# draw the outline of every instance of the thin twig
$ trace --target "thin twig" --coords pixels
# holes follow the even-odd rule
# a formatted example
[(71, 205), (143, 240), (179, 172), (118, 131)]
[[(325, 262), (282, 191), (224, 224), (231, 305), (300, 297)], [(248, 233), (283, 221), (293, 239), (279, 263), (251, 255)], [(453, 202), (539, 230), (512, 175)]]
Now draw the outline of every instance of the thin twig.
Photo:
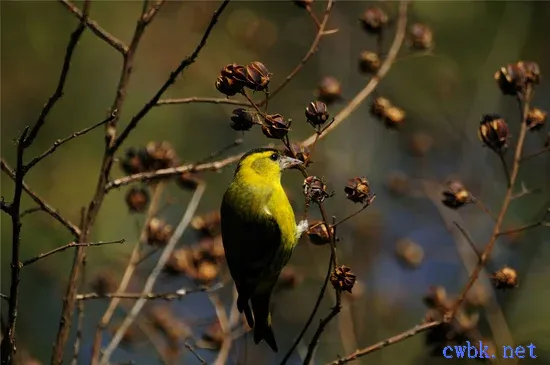
[(453, 222), (455, 225), (460, 231), (476, 255), (479, 260), (481, 260), (481, 255), (475, 243), (471, 237), (468, 233), (457, 221)]
[(538, 151), (523, 157), (522, 158), (522, 162), (533, 158), (550, 151), (550, 146), (543, 148)]
[(510, 171), (509, 169), (503, 152), (499, 152), (498, 155), (502, 165), (503, 169), (505, 173), (507, 183), (510, 185)]
[(129, 293), (125, 292), (117, 293), (89, 293), (77, 295), (77, 300), (82, 300), (103, 299), (110, 298), (129, 299), (164, 300), (168, 301), (173, 300), (180, 299), (185, 296), (190, 294), (215, 291), (223, 286), (219, 284), (211, 287), (205, 287), (197, 289), (193, 289), (189, 290), (185, 289), (180, 289), (174, 292), (160, 293)]
[(481, 255), (481, 259), (472, 272), (469, 279), (458, 298), (453, 304), (452, 308), (445, 317), (446, 322), (451, 321), (457, 313), (458, 309), (464, 300), (468, 292), (473, 286), (488, 260), (491, 253), (499, 236), (500, 230), (512, 198), (513, 194), (513, 190), (519, 171), (524, 143), (527, 131), (527, 121), (530, 101), (532, 96), (532, 90), (530, 85), (528, 85), (522, 98), (518, 97), (518, 102), (521, 107), (521, 100), (523, 99), (521, 122), (521, 127), (516, 146), (513, 164), (510, 176), (509, 184), (503, 200), (501, 208), (496, 220), (491, 236)]
[[(39, 207), (53, 218), (63, 225), (64, 227), (68, 229), (71, 234), (76, 237), (80, 235), (81, 231), (78, 226), (74, 224), (62, 216), (61, 216), (59, 212), (48, 203), (40, 197), (29, 188), (23, 180), (22, 184), (22, 188)], [(16, 172), (13, 171), (4, 159), (0, 159), (0, 167), (12, 180), (16, 181)]]
[(22, 267), (27, 266), (39, 260), (49, 256), (73, 247), (79, 247), (83, 246), (87, 247), (94, 246), (99, 246), (111, 244), (121, 244), (125, 242), (125, 239), (119, 239), (121, 240), (109, 241), (103, 241), (87, 243), (82, 243), (72, 242), (63, 246), (57, 248), (45, 253), (39, 255), (30, 259), (23, 261), (21, 264)]
[(242, 144), (244, 140), (239, 138), (234, 141), (228, 145), (224, 146), (218, 150), (211, 153), (206, 157), (196, 162), (195, 164), (198, 165), (206, 163), (218, 157), (224, 153), (228, 150), (238, 146)]
[(441, 325), (441, 321), (435, 321), (416, 326), (408, 330), (399, 334), (386, 339), (363, 349), (358, 350), (351, 354), (345, 357), (339, 359), (327, 364), (328, 365), (341, 365), (355, 360), (366, 355), (402, 341), (423, 332)]
[(154, 106), (171, 105), (194, 103), (221, 104), (227, 104), (239, 106), (251, 106), (250, 102), (226, 98), (220, 98), (198, 97), (189, 97), (187, 98), (177, 98), (163, 99), (159, 99)]
[(496, 217), (494, 215), (484, 203), (480, 200), (475, 197), (472, 197), (472, 201), (477, 207), (494, 221), (496, 221)]
[(20, 218), (22, 218), (26, 216), (27, 215), (37, 212), (44, 211), (42, 208), (43, 207), (35, 207), (27, 209), (20, 213)]
[(0, 298), (5, 299), (3, 300), (9, 301), (9, 296), (6, 295), (2, 293), (0, 293)]
[(206, 365), (207, 363), (198, 353), (194, 347), (186, 341), (184, 341), (184, 345), (195, 357), (201, 364)]
[(25, 171), (27, 172), (34, 166), (39, 162), (56, 151), (59, 147), (73, 139), (77, 137), (85, 134), (93, 130), (98, 127), (103, 125), (111, 121), (115, 116), (116, 110), (107, 117), (107, 118), (96, 124), (88, 127), (80, 131), (74, 133), (69, 136), (59, 140), (55, 141), (53, 145), (47, 150), (40, 155), (34, 158), (28, 163), (25, 166)]
[[(146, 281), (142, 293), (146, 294), (152, 291), (157, 279), (165, 265), (176, 245), (191, 221), (199, 204), (206, 187), (206, 184), (200, 184), (196, 189), (191, 200), (188, 205), (186, 211), (162, 253), (153, 270)], [(139, 298), (136, 302), (114, 335), (110, 343), (104, 351), (99, 365), (107, 364), (113, 351), (117, 348), (126, 331), (133, 322), (147, 301), (145, 298)]]
[[(75, 339), (73, 347), (73, 357), (70, 365), (78, 365), (78, 358), (80, 354), (80, 349), (82, 340), (82, 336), (84, 321), (84, 312), (85, 308), (84, 303), (77, 303), (77, 326)], [(83, 261), (83, 272), (81, 280), (80, 286), (83, 286), (86, 282), (86, 269), (87, 257), (85, 257)], [(81, 216), (80, 227), (83, 228), (85, 224), (85, 218), (86, 210), (84, 206), (81, 210)]]

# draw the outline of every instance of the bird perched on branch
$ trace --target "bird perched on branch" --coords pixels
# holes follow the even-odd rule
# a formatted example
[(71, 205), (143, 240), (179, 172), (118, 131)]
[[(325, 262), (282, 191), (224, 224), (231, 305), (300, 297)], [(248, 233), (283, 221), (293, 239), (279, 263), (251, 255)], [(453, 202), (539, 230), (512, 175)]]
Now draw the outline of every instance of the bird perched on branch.
[(221, 208), (221, 224), (223, 243), (227, 263), (238, 292), (237, 306), (240, 313), (244, 312), (248, 325), (254, 329), (254, 340), (257, 345), (263, 339), (276, 353), (278, 349), (271, 324), (270, 301), (272, 292), (282, 269), (287, 263), (300, 237), (309, 227), (306, 220), (296, 224), (295, 215), (280, 181), (283, 170), (302, 164), (300, 160), (285, 156), (279, 150), (267, 148), (252, 149), (240, 159), (232, 181), (224, 195)]

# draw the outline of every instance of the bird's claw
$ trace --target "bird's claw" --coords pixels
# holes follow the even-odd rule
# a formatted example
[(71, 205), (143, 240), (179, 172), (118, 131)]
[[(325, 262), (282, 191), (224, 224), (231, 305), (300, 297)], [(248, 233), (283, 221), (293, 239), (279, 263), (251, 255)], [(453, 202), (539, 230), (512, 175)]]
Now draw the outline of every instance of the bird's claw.
[(303, 220), (298, 223), (297, 228), (296, 239), (300, 238), (302, 234), (308, 230), (309, 226), (307, 219), (305, 220)]

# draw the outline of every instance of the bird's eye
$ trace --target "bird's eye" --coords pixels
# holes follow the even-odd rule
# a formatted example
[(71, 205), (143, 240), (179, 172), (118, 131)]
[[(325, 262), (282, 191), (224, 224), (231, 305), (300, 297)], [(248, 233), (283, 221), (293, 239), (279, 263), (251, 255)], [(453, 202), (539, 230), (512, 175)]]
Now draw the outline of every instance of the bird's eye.
[(276, 161), (277, 161), (278, 157), (279, 156), (275, 153), (273, 153), (270, 157), (271, 160)]

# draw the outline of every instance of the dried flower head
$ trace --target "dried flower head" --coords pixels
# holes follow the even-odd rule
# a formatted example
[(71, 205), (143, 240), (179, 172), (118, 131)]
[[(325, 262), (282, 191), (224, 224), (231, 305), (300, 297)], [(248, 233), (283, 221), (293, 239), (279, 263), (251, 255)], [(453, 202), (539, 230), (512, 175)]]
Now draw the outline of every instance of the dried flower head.
[(396, 255), (400, 262), (406, 267), (415, 269), (415, 268), (419, 267), (423, 260), (424, 254), (422, 247), (413, 241), (409, 239), (402, 239), (397, 242), (396, 249)]
[(374, 116), (379, 118), (382, 119), (386, 116), (387, 112), (388, 109), (392, 106), (391, 102), (387, 99), (382, 97), (378, 97), (373, 100), (373, 102), (371, 105), (371, 112)]
[(356, 177), (349, 180), (344, 190), (346, 194), (347, 199), (355, 203), (365, 204), (369, 205), (374, 198), (374, 195), (371, 195), (371, 191), (370, 187), (369, 182), (366, 177)]
[(167, 168), (177, 165), (177, 155), (174, 149), (170, 143), (166, 141), (158, 142), (152, 141), (147, 144), (146, 149), (150, 162), (149, 166), (149, 170), (155, 170)]
[(410, 149), (413, 155), (418, 157), (422, 157), (426, 155), (431, 149), (433, 145), (433, 138), (428, 134), (424, 132), (416, 132), (411, 136), (410, 143)]
[(328, 120), (330, 116), (328, 112), (327, 105), (320, 101), (312, 101), (307, 107), (305, 111), (305, 115), (308, 123), (315, 127), (315, 126), (319, 126), (324, 124)]
[(457, 181), (449, 181), (445, 191), (443, 191), (444, 198), (442, 201), (443, 204), (451, 208), (456, 209), (462, 206), (467, 203), (471, 202), (471, 196), (469, 192), (461, 182)]
[(386, 109), (386, 114), (384, 120), (385, 126), (388, 128), (393, 129), (397, 128), (401, 126), (405, 119), (406, 114), (404, 110), (400, 108), (393, 106), (389, 107), (391, 108)]
[(144, 212), (147, 207), (149, 203), (149, 194), (146, 188), (140, 187), (132, 187), (127, 191), (125, 198), (126, 203), (128, 207), (131, 212)]
[(303, 276), (298, 273), (294, 267), (286, 265), (282, 270), (279, 276), (277, 286), (278, 284), (278, 289), (283, 290), (287, 290), (294, 289), (300, 285), (303, 280)]
[(191, 226), (196, 230), (200, 231), (204, 236), (214, 237), (220, 234), (221, 226), (221, 216), (219, 210), (215, 210), (206, 214), (194, 217), (191, 222)]
[(268, 70), (264, 64), (258, 61), (255, 61), (246, 66), (246, 87), (247, 87), (255, 91), (262, 91), (267, 89), (270, 81), (271, 74)]
[(518, 276), (517, 271), (507, 266), (506, 266), (495, 272), (494, 272), (491, 278), (495, 287), (502, 290), (511, 289), (518, 287)]
[(509, 130), (505, 120), (496, 114), (489, 114), (481, 116), (482, 117), (478, 131), (478, 136), (479, 138), (485, 146), (498, 153), (503, 153), (507, 146), (507, 142), (510, 136)]
[(533, 108), (529, 110), (527, 118), (527, 124), (530, 130), (541, 130), (544, 125), (546, 121), (547, 116), (547, 112), (544, 111), (538, 108)]
[(121, 158), (120, 163), (122, 170), (129, 175), (144, 172), (149, 170), (150, 162), (149, 156), (147, 151), (145, 148), (141, 148), (129, 147), (125, 152), (123, 157)]
[(285, 121), (284, 117), (279, 114), (269, 114), (265, 116), (263, 125), (262, 126), (262, 131), (265, 136), (269, 138), (276, 139), (281, 139), (286, 136), (290, 129), (290, 121)]
[(507, 65), (502, 67), (495, 73), (494, 77), (504, 95), (515, 95), (519, 93), (523, 93), (529, 85), (534, 86), (540, 82), (540, 70), (537, 63), (528, 61), (519, 61), (519, 62)]
[[(326, 226), (323, 221), (313, 221), (310, 225), (306, 233), (307, 233), (309, 239), (312, 244), (317, 245), (324, 245), (330, 242), (330, 238), (329, 233)], [(331, 227), (331, 233), (334, 234), (334, 228)]]
[(246, 70), (244, 66), (236, 64), (229, 64), (224, 67), (221, 71), (219, 76), (216, 81), (215, 85), (217, 90), (223, 94), (227, 96), (232, 96), (238, 93), (241, 93), (246, 83)]
[(352, 272), (350, 268), (344, 265), (337, 268), (331, 273), (330, 280), (333, 286), (337, 290), (346, 291), (351, 293), (354, 285), (356, 281), (356, 275)]
[(222, 238), (221, 234), (214, 237), (206, 237), (201, 240), (198, 245), (198, 249), (201, 253), (202, 259), (210, 261), (217, 264), (223, 262), (225, 259), (225, 255)]
[(368, 8), (362, 15), (360, 19), (359, 19), (362, 26), (365, 31), (371, 34), (379, 34), (382, 30), (388, 23), (389, 19), (388, 15), (379, 7), (374, 6)]
[(147, 228), (147, 243), (152, 246), (162, 246), (166, 245), (173, 233), (172, 227), (162, 220), (158, 218), (152, 218), (149, 222)]
[(192, 254), (190, 248), (181, 248), (173, 251), (165, 265), (164, 270), (167, 274), (175, 275), (187, 273), (190, 268), (192, 264)]
[(297, 6), (301, 8), (305, 9), (311, 6), (312, 3), (313, 5), (314, 0), (293, 0), (293, 3)]
[(255, 116), (244, 108), (239, 108), (234, 110), (233, 110), (231, 118), (231, 125), (230, 123), (231, 128), (237, 131), (247, 131), (251, 129), (254, 124), (256, 124)]
[(117, 291), (117, 284), (114, 273), (109, 271), (99, 271), (90, 283), (90, 288), (96, 293), (101, 296), (110, 293)]
[[(285, 155), (291, 157), (296, 158), (304, 163), (302, 165), (306, 167), (313, 162), (310, 159), (311, 151), (307, 146), (297, 143), (294, 142), (290, 144), (291, 151), (285, 148), (284, 153)], [(292, 168), (298, 168), (300, 167), (296, 166)]]
[(176, 181), (177, 185), (186, 190), (192, 190), (196, 189), (198, 185), (202, 183), (202, 181), (196, 173), (187, 172), (183, 172), (176, 177)]
[(325, 199), (329, 197), (329, 195), (327, 192), (327, 186), (322, 179), (315, 176), (308, 176), (303, 183), (303, 191), (306, 198), (314, 202), (318, 203), (322, 203)]
[(320, 82), (314, 95), (321, 101), (326, 104), (330, 104), (341, 99), (342, 97), (342, 90), (340, 82), (335, 77), (331, 76), (324, 76)]
[(419, 50), (427, 50), (432, 49), (434, 45), (433, 38), (433, 33), (431, 28), (425, 24), (415, 23), (409, 29), (408, 35), (408, 39), (412, 48)]
[(371, 74), (376, 73), (379, 69), (381, 65), (381, 60), (377, 53), (368, 51), (362, 51), (359, 57), (359, 68), (362, 73)]
[(213, 282), (217, 278), (219, 271), (219, 266), (211, 262), (207, 261), (203, 261), (198, 264), (197, 270), (197, 275), (196, 280), (203, 284), (209, 284)]

